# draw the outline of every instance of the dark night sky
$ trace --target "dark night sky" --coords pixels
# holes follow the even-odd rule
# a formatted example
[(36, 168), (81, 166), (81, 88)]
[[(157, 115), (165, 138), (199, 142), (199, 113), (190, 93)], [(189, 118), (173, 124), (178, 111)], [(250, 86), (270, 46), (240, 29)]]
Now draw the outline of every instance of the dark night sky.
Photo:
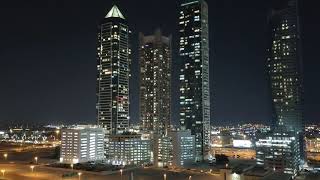
[[(109, 0), (80, 1), (76, 0), (36, 0), (24, 1), (3, 1), (0, 8), (0, 79), (1, 83), (0, 94), (0, 122), (6, 123), (15, 122), (22, 122), (26, 123), (37, 122), (45, 123), (52, 122), (86, 122), (95, 123), (96, 32), (97, 25), (112, 6), (115, 1)], [(210, 31), (210, 69), (212, 116), (212, 124), (225, 124), (245, 122), (259, 122), (268, 123), (271, 117), (269, 104), (267, 84), (264, 64), (265, 60), (266, 39), (265, 34), (269, 0), (207, 0), (209, 5)], [(172, 0), (119, 0), (115, 2), (128, 20), (133, 34), (133, 53), (131, 107), (131, 118), (136, 123), (138, 119), (138, 71), (137, 46), (138, 32), (151, 33), (158, 27), (162, 28), (165, 34), (173, 34), (175, 50), (177, 46), (177, 25), (178, 1)], [(319, 69), (320, 63), (320, 25), (319, 20), (320, 16), (319, 5), (316, 1), (303, 1), (301, 5), (304, 61), (305, 95), (305, 116), (307, 122), (318, 122), (320, 115), (320, 73)], [(173, 61), (174, 65), (173, 80), (174, 121), (178, 120), (178, 104), (177, 100), (178, 86), (178, 71), (180, 62), (175, 51)]]

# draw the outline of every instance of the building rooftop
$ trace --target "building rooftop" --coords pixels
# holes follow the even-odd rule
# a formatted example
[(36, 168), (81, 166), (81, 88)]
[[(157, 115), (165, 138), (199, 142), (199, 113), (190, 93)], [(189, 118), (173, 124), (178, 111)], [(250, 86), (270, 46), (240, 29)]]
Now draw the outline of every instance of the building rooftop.
[(292, 179), (292, 175), (290, 174), (283, 173), (279, 172), (274, 172), (276, 173), (273, 173), (262, 178), (260, 179), (263, 180), (290, 180)]
[(257, 166), (249, 170), (244, 173), (245, 176), (253, 176), (260, 177), (264, 177), (271, 173), (271, 171), (263, 167)]
[(106, 18), (115, 17), (123, 19), (125, 19), (125, 18), (120, 11), (116, 5), (114, 5), (105, 17)]

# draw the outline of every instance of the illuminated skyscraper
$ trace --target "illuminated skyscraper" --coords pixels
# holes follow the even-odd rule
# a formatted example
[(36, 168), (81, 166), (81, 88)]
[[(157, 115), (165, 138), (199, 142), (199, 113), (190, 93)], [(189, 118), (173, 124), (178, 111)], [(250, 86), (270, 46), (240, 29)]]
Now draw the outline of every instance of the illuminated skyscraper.
[(196, 150), (196, 160), (199, 161), (203, 160), (207, 155), (209, 151), (210, 127), (210, 104), (209, 81), (209, 44), (208, 11), (207, 3), (203, 0), (184, 0), (180, 6), (179, 24), (180, 46), (179, 50), (181, 59), (183, 63), (183, 66), (180, 73), (180, 81), (181, 85), (180, 90), (180, 124), (182, 128), (191, 130), (191, 134), (195, 136)]
[(97, 112), (97, 116), (98, 124), (104, 128), (107, 135), (114, 134), (119, 134), (125, 131), (129, 126), (129, 95), (130, 59), (129, 38), (130, 32), (125, 18), (117, 7), (118, 6), (114, 6), (105, 17), (99, 27), (98, 37), (97, 52), (97, 106), (96, 104)]
[(301, 66), (302, 62), (300, 28), (298, 12), (298, 4), (297, 0), (284, 0), (280, 1), (275, 1), (269, 20), (269, 43), (267, 51), (267, 62), (272, 98), (272, 106), (274, 115), (273, 120), (273, 130), (280, 126), (284, 126), (288, 132), (292, 131), (299, 134), (297, 139), (299, 145), (300, 160), (304, 160), (304, 132), (303, 109), (303, 97), (302, 74)]
[(140, 116), (142, 120), (144, 130), (152, 131), (160, 135), (164, 135), (170, 123), (171, 109), (171, 37), (166, 37), (161, 35), (161, 30), (156, 30), (155, 35), (149, 36), (145, 36), (140, 32), (140, 51), (139, 49), (140, 57)]
[(297, 0), (287, 0), (287, 4), (281, 5), (273, 10), (269, 20), (269, 47), (267, 51), (268, 55), (267, 59), (270, 83), (272, 93), (274, 113), (274, 125), (284, 124), (289, 130), (291, 130), (302, 132), (304, 128), (302, 109), (302, 94), (303, 88), (302, 88), (301, 65), (302, 61), (301, 54), (301, 45), (297, 3)]

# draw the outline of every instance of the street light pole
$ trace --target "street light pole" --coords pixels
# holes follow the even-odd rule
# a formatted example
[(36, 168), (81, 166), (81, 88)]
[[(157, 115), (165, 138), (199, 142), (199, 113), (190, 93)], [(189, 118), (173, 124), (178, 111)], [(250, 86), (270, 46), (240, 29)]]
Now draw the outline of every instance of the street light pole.
[(167, 175), (165, 174), (163, 175), (164, 179), (165, 180), (167, 179)]
[(78, 172), (78, 174), (79, 180), (81, 179), (81, 177), (82, 173), (80, 172)]
[(34, 171), (34, 167), (36, 166), (32, 165), (30, 167), (33, 174)]
[(34, 157), (34, 159), (37, 165), (38, 161), (38, 157)]
[(123, 170), (124, 169), (120, 169), (121, 179), (122, 180)]
[(3, 168), (1, 171), (3, 177), (4, 179), (5, 174), (5, 170)]

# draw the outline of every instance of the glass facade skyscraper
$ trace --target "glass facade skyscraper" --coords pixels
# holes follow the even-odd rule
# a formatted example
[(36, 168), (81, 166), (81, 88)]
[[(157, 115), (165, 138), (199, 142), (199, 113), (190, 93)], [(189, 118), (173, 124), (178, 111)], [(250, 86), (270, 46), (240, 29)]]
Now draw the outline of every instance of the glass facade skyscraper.
[(301, 55), (301, 44), (298, 13), (298, 7), (297, 0), (287, 0), (287, 2), (283, 4), (278, 4), (273, 10), (269, 20), (269, 45), (267, 51), (268, 56), (267, 61), (270, 83), (273, 102), (274, 117), (273, 126), (284, 125), (290, 130), (303, 132), (304, 128), (303, 117), (303, 110), (302, 106), (303, 102), (302, 95), (303, 91), (302, 82), (302, 75), (301, 66), (302, 60)]
[(298, 0), (285, 0), (281, 1), (274, 1), (271, 14), (270, 14), (268, 22), (269, 28), (269, 34), (268, 38), (269, 42), (267, 52), (267, 65), (270, 83), (272, 100), (273, 115), (272, 124), (274, 130), (280, 126), (285, 127), (286, 131), (295, 133), (299, 136), (295, 140), (299, 146), (300, 160), (299, 158), (300, 164), (305, 159), (304, 148), (304, 131), (303, 108), (303, 93), (302, 70), (302, 59), (300, 29), (298, 6)]
[(171, 41), (171, 37), (162, 36), (161, 31), (157, 30), (154, 35), (150, 36), (144, 36), (141, 32), (139, 37), (140, 41), (139, 53), (140, 61), (139, 59), (140, 67), (140, 115), (143, 125), (143, 129), (147, 131), (152, 131), (160, 135), (164, 135), (170, 124), (171, 108)]
[(209, 80), (209, 43), (208, 10), (208, 4), (203, 0), (185, 0), (180, 4), (179, 25), (179, 52), (183, 67), (181, 68), (180, 77), (180, 124), (183, 129), (191, 129), (191, 134), (195, 136), (196, 160), (199, 161), (203, 160), (207, 155), (209, 151), (210, 127), (210, 103)]
[(97, 116), (98, 124), (104, 128), (107, 135), (114, 134), (119, 134), (125, 131), (129, 126), (129, 98), (130, 56), (129, 39), (130, 31), (126, 20), (120, 11), (117, 6), (113, 6), (100, 25), (98, 31), (97, 58), (97, 106), (96, 104), (97, 112)]

